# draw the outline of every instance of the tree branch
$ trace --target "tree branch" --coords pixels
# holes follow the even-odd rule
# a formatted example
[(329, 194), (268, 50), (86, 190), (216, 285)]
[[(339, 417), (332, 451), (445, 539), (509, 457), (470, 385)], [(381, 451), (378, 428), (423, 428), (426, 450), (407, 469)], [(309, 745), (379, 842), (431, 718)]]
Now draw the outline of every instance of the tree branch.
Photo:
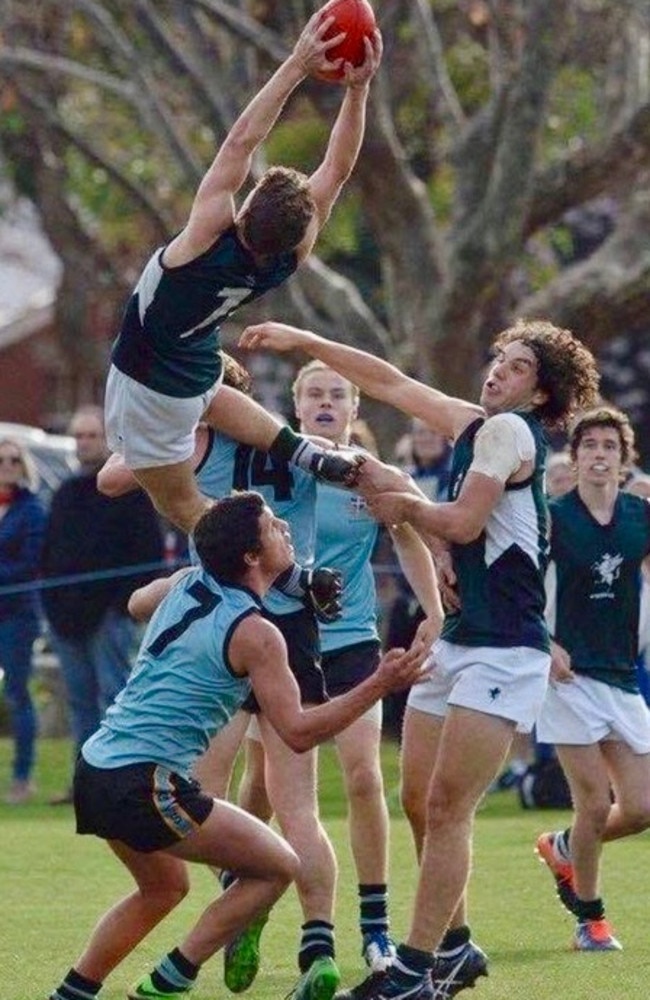
[(260, 23), (237, 8), (233, 5), (225, 3), (220, 0), (189, 0), (190, 3), (212, 15), (216, 21), (228, 27), (235, 37), (250, 44), (260, 51), (264, 52), (279, 64), (290, 54), (291, 48), (273, 32), (266, 30)]
[(622, 126), (597, 145), (586, 146), (569, 154), (566, 158), (542, 171), (535, 177), (524, 234), (528, 236), (545, 226), (557, 222), (568, 209), (585, 202), (611, 188), (612, 177), (616, 176), (618, 182), (624, 184), (637, 178), (641, 170), (650, 165), (650, 104), (645, 104), (634, 111)]
[(99, 87), (107, 92), (115, 94), (130, 103), (136, 103), (137, 94), (132, 83), (62, 56), (46, 53), (20, 46), (3, 46), (0, 50), (0, 65), (28, 68), (37, 70), (43, 73), (52, 73), (74, 78)]
[(133, 202), (134, 206), (144, 213), (153, 224), (155, 232), (159, 233), (159, 238), (164, 241), (168, 239), (176, 227), (173, 219), (151, 199), (146, 190), (136, 183), (90, 143), (73, 132), (61, 119), (56, 110), (38, 95), (32, 92), (22, 83), (17, 84), (22, 99), (40, 114), (50, 128), (57, 132), (84, 155), (88, 162), (104, 170), (109, 177), (119, 185)]
[(431, 7), (427, 0), (414, 0), (412, 18), (416, 34), (416, 41), (418, 45), (425, 48), (426, 58), (422, 60), (422, 70), (424, 74), (426, 66), (432, 67), (429, 76), (432, 91), (441, 98), (441, 105), (447, 111), (441, 117), (457, 127), (463, 124), (465, 117), (459, 100), (447, 71), (443, 45)]
[(585, 261), (566, 269), (540, 291), (518, 303), (517, 314), (524, 316), (548, 316), (560, 325), (568, 327), (593, 348), (621, 333), (648, 327), (648, 301), (650, 297), (650, 242), (647, 237), (650, 226), (650, 194), (644, 190), (635, 196), (614, 232), (598, 251)]
[(146, 70), (145, 55), (143, 49), (136, 49), (105, 7), (93, 0), (67, 0), (80, 9), (96, 24), (111, 43), (112, 49), (123, 61), (134, 84), (137, 105), (144, 120), (149, 122), (151, 126), (164, 140), (193, 185), (197, 184), (203, 173), (203, 168), (188, 146), (183, 141), (175, 126), (172, 115), (161, 100), (157, 88)]

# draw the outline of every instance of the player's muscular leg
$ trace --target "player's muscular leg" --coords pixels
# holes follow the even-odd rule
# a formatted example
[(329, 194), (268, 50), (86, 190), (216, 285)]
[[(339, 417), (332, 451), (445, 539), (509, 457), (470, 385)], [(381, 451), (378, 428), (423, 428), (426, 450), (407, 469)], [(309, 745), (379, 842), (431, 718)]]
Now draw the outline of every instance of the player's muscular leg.
[(285, 841), (267, 826), (229, 803), (217, 801), (212, 812), (204, 824), (168, 850), (175, 856), (231, 870), (237, 875), (236, 881), (207, 907), (180, 946), (182, 953), (192, 961), (200, 964), (247, 926), (258, 914), (268, 911), (299, 873), (298, 858)]
[(204, 420), (211, 426), (234, 439), (263, 451), (268, 450), (284, 425), (252, 399), (239, 391), (228, 386), (222, 386), (212, 400), (204, 415)]
[(267, 788), (271, 804), (284, 835), (298, 856), (301, 863), (296, 884), (305, 920), (318, 919), (332, 922), (337, 872), (336, 858), (327, 834), (318, 817), (317, 790), (317, 756), (314, 750), (304, 754), (296, 754), (282, 741), (262, 714), (258, 719), (267, 757)]
[[(452, 705), (444, 722), (437, 760), (429, 787), (426, 830), (420, 869), (420, 876), (411, 927), (407, 942), (410, 946), (426, 951), (436, 947), (441, 940), (462, 898), (470, 872), (472, 834), (475, 810), (485, 791), (498, 773), (512, 741), (515, 725), (508, 720)], [(475, 746), (481, 746), (481, 755), (476, 755)]]
[(383, 883), (387, 881), (388, 869), (388, 811), (385, 799), (379, 752), (381, 728), (373, 719), (361, 717), (336, 738), (336, 747), (342, 765), (349, 807), (349, 820), (350, 840), (359, 882), (366, 884)]
[(113, 841), (108, 844), (120, 860), (128, 869), (136, 882), (136, 889), (114, 904), (99, 920), (83, 952), (74, 965), (79, 974), (100, 983), (136, 946), (156, 926), (182, 901), (189, 889), (189, 879), (184, 862), (159, 852), (144, 854), (135, 851), (119, 841)]
[(132, 472), (142, 488), (147, 492), (157, 510), (183, 531), (190, 533), (201, 516), (214, 502), (201, 494), (196, 485), (193, 469), (193, 461), (189, 459), (183, 462), (172, 465), (137, 469)]
[(226, 799), (228, 796), (233, 767), (250, 721), (249, 713), (239, 710), (228, 724), (213, 737), (208, 748), (193, 766), (193, 775), (200, 783), (204, 791), (216, 798)]

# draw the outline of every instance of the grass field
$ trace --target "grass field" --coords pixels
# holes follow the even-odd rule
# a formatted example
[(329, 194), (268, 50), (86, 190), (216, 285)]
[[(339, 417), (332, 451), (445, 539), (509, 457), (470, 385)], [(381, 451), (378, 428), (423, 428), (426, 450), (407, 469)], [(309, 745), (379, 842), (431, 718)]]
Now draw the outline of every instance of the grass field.
[[(470, 899), (473, 935), (490, 955), (491, 972), (468, 997), (489, 1000), (646, 1000), (650, 992), (650, 952), (646, 923), (650, 909), (649, 834), (607, 846), (604, 887), (610, 917), (625, 948), (624, 953), (576, 954), (568, 950), (573, 922), (555, 900), (550, 878), (534, 858), (533, 845), (539, 831), (566, 825), (568, 813), (522, 811), (513, 792), (489, 795), (478, 819)], [(3, 852), (0, 857), (0, 1000), (44, 1000), (73, 962), (99, 913), (130, 888), (129, 878), (99, 841), (74, 835), (71, 808), (46, 806), (47, 798), (66, 787), (71, 752), (66, 741), (43, 740), (39, 749), (37, 802), (21, 808), (0, 807)], [(335, 756), (329, 746), (321, 750), (322, 812), (340, 861), (337, 915), (337, 956), (346, 986), (358, 981), (362, 975), (357, 926), (356, 880), (346, 840), (345, 810)], [(254, 1000), (282, 1000), (296, 981), (295, 955), (301, 916), (292, 889), (277, 906), (263, 936), (263, 969), (247, 996)], [(192, 890), (187, 899), (109, 979), (101, 995), (102, 1000), (123, 1000), (126, 986), (178, 941), (215, 889), (212, 875), (196, 866), (192, 874)], [(399, 813), (396, 746), (388, 742), (384, 747), (385, 776), (392, 815), (392, 847), (391, 910), (394, 935), (399, 938), (407, 931), (415, 878), (414, 858), (408, 826)], [(192, 1000), (212, 1000), (228, 995), (221, 978), (221, 959), (219, 955), (204, 967)], [(0, 775), (9, 771), (9, 742), (0, 739)]]

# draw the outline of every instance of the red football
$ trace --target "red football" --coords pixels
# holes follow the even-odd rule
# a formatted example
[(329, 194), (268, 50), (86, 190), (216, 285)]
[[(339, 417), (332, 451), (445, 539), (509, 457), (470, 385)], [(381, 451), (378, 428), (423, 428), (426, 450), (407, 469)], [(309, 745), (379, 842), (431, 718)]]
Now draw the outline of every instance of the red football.
[[(327, 56), (331, 61), (341, 58), (355, 66), (360, 65), (364, 60), (365, 55), (364, 38), (373, 34), (376, 24), (374, 13), (368, 0), (329, 0), (321, 10), (321, 19), (334, 15), (335, 20), (326, 33), (324, 38), (329, 39), (340, 33), (345, 32), (347, 36), (337, 45), (328, 51)], [(327, 80), (341, 80), (344, 74), (342, 63), (340, 68), (318, 74), (319, 78)]]

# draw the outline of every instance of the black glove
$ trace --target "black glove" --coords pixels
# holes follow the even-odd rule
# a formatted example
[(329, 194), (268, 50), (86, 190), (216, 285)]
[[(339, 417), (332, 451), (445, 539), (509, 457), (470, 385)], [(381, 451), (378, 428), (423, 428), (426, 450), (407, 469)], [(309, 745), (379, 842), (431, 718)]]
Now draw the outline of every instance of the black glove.
[(313, 610), (319, 622), (326, 624), (333, 622), (340, 618), (342, 613), (341, 599), (342, 589), (342, 576), (339, 571), (324, 567), (314, 569), (303, 569), (301, 573), (300, 582), (304, 589), (303, 601), (307, 607)]
[(319, 481), (350, 488), (354, 487), (357, 483), (364, 457), (359, 454), (347, 457), (333, 449), (326, 451), (320, 451), (314, 455), (309, 466), (309, 470), (314, 476)]

